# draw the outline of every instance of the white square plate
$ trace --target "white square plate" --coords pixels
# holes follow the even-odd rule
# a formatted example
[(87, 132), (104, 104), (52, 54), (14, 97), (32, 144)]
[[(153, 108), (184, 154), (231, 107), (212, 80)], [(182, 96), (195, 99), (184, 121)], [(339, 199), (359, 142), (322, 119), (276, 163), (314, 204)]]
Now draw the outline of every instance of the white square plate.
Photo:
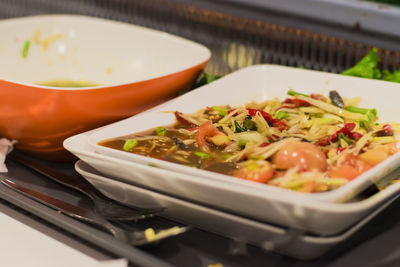
[[(202, 179), (190, 175), (153, 167), (96, 153), (88, 143), (88, 138), (93, 132), (89, 131), (69, 138), (63, 143), (67, 149), (99, 172), (104, 177), (100, 183), (94, 183), (96, 187), (108, 196), (121, 202), (144, 207), (163, 206), (168, 207), (168, 214), (177, 219), (191, 218), (199, 223), (206, 223), (210, 226), (220, 225), (220, 230), (227, 231), (233, 233), (234, 224), (229, 224), (220, 218), (209, 218), (198, 220), (199, 215), (193, 206), (187, 207), (194, 214), (188, 214), (188, 209), (178, 211), (175, 206), (170, 206), (171, 202), (164, 202), (162, 195), (167, 196), (174, 203), (181, 201), (207, 207), (211, 213), (225, 212), (247, 218), (252, 228), (259, 223), (265, 223), (298, 229), (308, 233), (324, 236), (335, 236), (344, 232), (362, 219), (379, 209), (397, 195), (400, 189), (400, 183), (394, 184), (374, 196), (361, 201), (346, 203), (334, 203), (307, 198), (297, 194), (282, 195), (281, 192), (265, 194), (264, 190), (250, 189), (233, 183), (227, 187), (226, 183), (215, 180)], [(383, 185), (400, 175), (400, 168), (381, 179)], [(154, 196), (151, 202), (137, 190), (133, 193), (131, 185)], [(262, 238), (255, 231), (253, 237), (258, 240)], [(111, 186), (119, 182), (120, 186), (116, 187)], [(243, 230), (242, 233), (250, 233)], [(227, 228), (223, 228), (224, 223)]]
[(362, 96), (361, 107), (376, 108), (381, 122), (399, 121), (400, 107), (397, 102), (400, 97), (400, 84), (375, 80), (351, 77), (341, 75), (273, 65), (258, 65), (245, 68), (224, 77), (210, 84), (197, 89), (146, 112), (96, 130), (89, 136), (89, 144), (99, 153), (121, 159), (147, 165), (151, 165), (181, 173), (193, 176), (193, 184), (200, 180), (205, 181), (213, 181), (225, 183), (227, 190), (234, 184), (248, 190), (265, 194), (277, 193), (284, 197), (295, 195), (332, 202), (342, 202), (348, 200), (400, 165), (400, 152), (394, 155), (340, 188), (328, 192), (316, 193), (311, 194), (292, 191), (276, 187), (235, 178), (230, 176), (193, 168), (152, 158), (113, 149), (96, 144), (102, 140), (142, 131), (159, 126), (172, 124), (175, 119), (173, 114), (162, 112), (167, 111), (194, 112), (199, 109), (208, 106), (229, 104), (234, 106), (254, 101), (258, 102), (276, 97), (283, 99), (287, 97), (287, 91), (291, 88), (296, 91), (308, 94), (315, 93), (326, 95), (332, 90), (336, 90), (345, 97), (355, 97)]

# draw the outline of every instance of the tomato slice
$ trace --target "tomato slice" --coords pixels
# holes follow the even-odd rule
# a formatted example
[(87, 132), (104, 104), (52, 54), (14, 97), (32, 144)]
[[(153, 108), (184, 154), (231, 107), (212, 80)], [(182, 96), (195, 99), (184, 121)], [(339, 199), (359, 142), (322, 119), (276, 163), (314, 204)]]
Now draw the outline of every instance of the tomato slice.
[(346, 155), (346, 159), (338, 166), (333, 167), (333, 168), (328, 171), (328, 176), (334, 178), (344, 178), (350, 180), (352, 180), (368, 170), (372, 167), (372, 166), (357, 156), (351, 155), (347, 154), (349, 155)]
[(249, 180), (260, 183), (265, 183), (269, 181), (272, 177), (274, 173), (274, 169), (271, 164), (267, 161), (263, 160), (253, 161), (252, 159), (241, 164), (240, 168), (236, 170), (233, 172), (233, 176), (244, 179)]

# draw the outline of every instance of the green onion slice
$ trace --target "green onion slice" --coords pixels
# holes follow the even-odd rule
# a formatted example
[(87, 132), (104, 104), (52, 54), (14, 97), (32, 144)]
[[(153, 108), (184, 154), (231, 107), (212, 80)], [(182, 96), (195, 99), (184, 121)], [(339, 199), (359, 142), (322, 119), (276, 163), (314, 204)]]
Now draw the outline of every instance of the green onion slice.
[(24, 59), (28, 56), (30, 45), (30, 40), (26, 40), (23, 47), (22, 52), (22, 56)]
[(165, 127), (159, 126), (161, 127), (156, 127), (156, 131), (155, 129), (157, 135), (159, 136), (163, 136), (165, 135), (167, 130), (166, 129)]
[(220, 106), (212, 106), (211, 109), (213, 111), (217, 111), (220, 116), (226, 116), (228, 113), (228, 109), (226, 107)]
[(241, 147), (245, 147), (247, 143), (247, 140), (242, 139), (238, 141), (240, 142), (237, 144)]
[(285, 111), (281, 110), (277, 112), (276, 117), (279, 119), (284, 119), (289, 117), (289, 114)]
[(352, 143), (343, 133), (339, 133), (338, 136), (338, 146), (342, 146), (340, 144), (341, 140), (343, 140), (349, 145), (353, 144)]
[(124, 145), (123, 148), (124, 151), (129, 151), (138, 144), (138, 141), (135, 139), (128, 139), (130, 140), (126, 140)]
[(194, 154), (202, 159), (208, 159), (210, 158), (209, 154), (208, 154), (204, 152), (196, 151), (198, 152), (194, 152)]

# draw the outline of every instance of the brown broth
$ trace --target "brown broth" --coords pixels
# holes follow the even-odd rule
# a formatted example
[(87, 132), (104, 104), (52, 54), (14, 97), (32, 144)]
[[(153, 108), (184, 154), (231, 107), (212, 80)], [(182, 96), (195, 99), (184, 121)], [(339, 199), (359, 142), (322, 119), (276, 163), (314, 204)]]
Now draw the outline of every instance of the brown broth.
[(152, 136), (157, 136), (155, 129), (129, 135), (114, 138), (102, 141), (98, 143), (99, 145), (123, 151), (125, 151), (123, 148), (126, 140), (133, 139), (137, 139), (138, 141), (137, 145), (128, 151), (127, 152), (141, 155), (163, 160), (188, 166), (224, 174), (231, 174), (238, 166), (234, 163), (224, 162), (229, 154), (221, 151), (216, 147), (210, 147), (211, 150), (208, 158), (201, 157), (195, 154), (199, 152), (204, 153), (193, 143), (180, 148), (172, 139), (177, 138), (182, 141), (195, 138), (191, 136), (178, 132), (179, 124), (170, 127), (166, 127), (166, 131), (163, 140), (148, 139), (146, 140), (138, 140), (140, 138)]
[(37, 85), (47, 86), (52, 87), (59, 87), (72, 88), (91, 87), (99, 86), (99, 84), (93, 82), (85, 81), (65, 80), (54, 80), (50, 81), (46, 81), (37, 83)]

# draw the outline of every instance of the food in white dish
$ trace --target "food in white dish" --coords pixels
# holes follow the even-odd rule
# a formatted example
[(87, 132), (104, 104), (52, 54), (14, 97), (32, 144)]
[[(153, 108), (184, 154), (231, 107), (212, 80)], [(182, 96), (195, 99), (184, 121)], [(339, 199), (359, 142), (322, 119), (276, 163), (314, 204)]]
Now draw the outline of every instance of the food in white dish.
[(157, 127), (143, 132), (126, 135), (101, 141), (99, 145), (193, 167), (229, 175), (239, 178), (302, 192), (322, 192), (329, 191), (344, 185), (398, 152), (396, 135), (400, 128), (400, 124), (392, 122), (379, 122), (376, 108), (357, 107), (361, 97), (346, 98), (331, 90), (328, 97), (317, 93), (308, 95), (289, 90), (287, 98), (282, 100), (275, 98), (260, 102), (253, 102), (240, 106), (233, 107), (226, 105), (205, 107), (193, 113), (184, 113), (173, 111), (177, 120), (174, 125)]

